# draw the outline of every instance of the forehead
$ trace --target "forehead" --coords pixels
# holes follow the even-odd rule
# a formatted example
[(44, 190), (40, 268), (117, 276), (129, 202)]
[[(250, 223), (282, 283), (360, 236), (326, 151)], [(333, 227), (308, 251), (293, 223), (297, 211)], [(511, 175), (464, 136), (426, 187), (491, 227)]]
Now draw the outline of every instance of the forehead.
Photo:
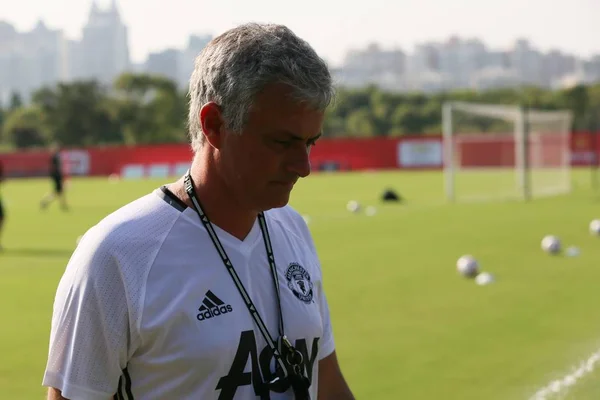
[(290, 88), (284, 85), (270, 85), (261, 91), (256, 97), (249, 111), (247, 125), (248, 129), (273, 130), (283, 130), (292, 132), (299, 136), (310, 137), (317, 135), (321, 130), (324, 117), (324, 113), (315, 109), (304, 103), (298, 101), (292, 96), (293, 92)]

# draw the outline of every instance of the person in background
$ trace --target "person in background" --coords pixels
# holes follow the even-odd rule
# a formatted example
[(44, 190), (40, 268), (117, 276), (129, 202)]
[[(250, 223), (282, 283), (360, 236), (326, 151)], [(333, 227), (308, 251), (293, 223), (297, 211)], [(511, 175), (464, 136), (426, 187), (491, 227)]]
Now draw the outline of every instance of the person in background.
[(48, 207), (51, 202), (58, 198), (62, 209), (64, 210), (68, 210), (64, 187), (64, 175), (62, 161), (61, 150), (59, 145), (53, 144), (50, 149), (51, 153), (49, 169), (49, 175), (52, 181), (53, 186), (53, 190), (42, 198), (41, 203), (41, 208), (44, 209)]
[(5, 217), (5, 211), (2, 196), (2, 192), (1, 187), (4, 181), (4, 165), (2, 160), (0, 158), (0, 252), (3, 248), (1, 242), (4, 223)]

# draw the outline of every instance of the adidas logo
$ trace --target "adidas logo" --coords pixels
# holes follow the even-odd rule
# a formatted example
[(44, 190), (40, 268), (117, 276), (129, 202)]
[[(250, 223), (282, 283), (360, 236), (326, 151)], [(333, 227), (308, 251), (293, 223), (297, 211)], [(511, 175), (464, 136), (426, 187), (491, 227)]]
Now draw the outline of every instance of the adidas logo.
[(213, 293), (209, 290), (206, 294), (201, 306), (200, 306), (198, 310), (201, 313), (197, 314), (197, 319), (201, 321), (215, 317), (224, 314), (228, 313), (233, 311), (232, 306), (227, 304), (227, 305)]

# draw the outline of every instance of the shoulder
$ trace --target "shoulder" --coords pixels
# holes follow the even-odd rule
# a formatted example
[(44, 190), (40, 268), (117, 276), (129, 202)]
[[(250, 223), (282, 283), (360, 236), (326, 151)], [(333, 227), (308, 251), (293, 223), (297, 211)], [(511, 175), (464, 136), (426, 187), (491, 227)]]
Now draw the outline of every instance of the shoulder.
[(131, 322), (131, 330), (140, 325), (148, 277), (166, 239), (181, 213), (169, 205), (155, 194), (151, 193), (130, 203), (108, 215), (84, 234), (71, 257), (66, 267), (58, 287), (55, 304), (56, 310), (61, 315), (71, 307), (96, 307), (114, 309), (113, 304), (120, 304), (123, 312), (127, 311)]
[(265, 215), (282, 229), (304, 241), (307, 246), (312, 250), (316, 252), (312, 236), (305, 220), (299, 212), (289, 205), (287, 205), (281, 208), (273, 209), (266, 212)]
[(289, 229), (299, 233), (305, 234), (309, 233), (307, 225), (304, 219), (296, 209), (289, 205), (285, 206), (280, 208), (272, 209), (266, 212), (265, 215), (283, 225)]
[(120, 268), (133, 268), (142, 269), (149, 268), (160, 249), (162, 244), (181, 214), (178, 210), (170, 206), (153, 192), (129, 203), (105, 217), (83, 235), (74, 253), (70, 264), (74, 262), (79, 265), (114, 265)]

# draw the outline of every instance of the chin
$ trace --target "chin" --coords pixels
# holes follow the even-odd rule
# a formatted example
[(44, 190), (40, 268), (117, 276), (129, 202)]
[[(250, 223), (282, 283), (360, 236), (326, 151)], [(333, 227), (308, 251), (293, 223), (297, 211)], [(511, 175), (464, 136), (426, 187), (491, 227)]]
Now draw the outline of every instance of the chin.
[(261, 207), (262, 211), (266, 211), (270, 209), (273, 209), (285, 207), (289, 202), (290, 196), (288, 195), (286, 196), (279, 196), (276, 198), (271, 198), (263, 202)]

